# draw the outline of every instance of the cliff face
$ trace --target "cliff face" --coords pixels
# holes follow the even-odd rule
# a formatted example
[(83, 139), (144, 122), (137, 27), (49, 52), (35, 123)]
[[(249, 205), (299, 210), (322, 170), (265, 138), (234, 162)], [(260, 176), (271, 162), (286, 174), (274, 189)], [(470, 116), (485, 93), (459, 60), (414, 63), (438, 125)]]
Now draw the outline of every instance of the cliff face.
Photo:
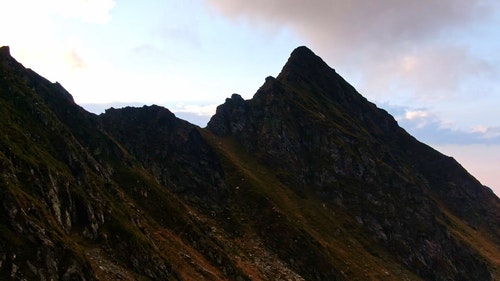
[[(218, 108), (207, 128), (217, 136), (233, 138), (258, 159), (259, 163), (275, 170), (280, 181), (304, 196), (310, 196), (345, 208), (371, 234), (373, 238), (404, 264), (415, 269), (418, 275), (430, 280), (461, 279), (468, 280), (488, 278), (488, 271), (482, 259), (449, 235), (449, 224), (445, 223), (449, 212), (472, 226), (488, 232), (498, 242), (498, 199), (471, 176), (455, 161), (419, 142), (405, 132), (388, 113), (369, 102), (310, 50), (300, 46), (292, 54), (282, 71), (276, 79), (269, 77), (252, 99), (245, 101), (235, 94)], [(459, 202), (468, 202), (466, 206)]]
[(224, 172), (215, 152), (202, 136), (196, 126), (175, 117), (175, 115), (166, 109), (158, 106), (145, 107), (139, 109), (135, 108), (109, 109), (100, 118), (103, 128), (127, 149), (147, 169), (152, 173), (161, 185), (165, 186), (179, 194), (183, 194), (187, 199), (203, 205), (207, 204), (213, 207), (222, 204), (227, 194), (227, 188), (224, 179)]
[[(139, 144), (135, 141), (147, 141), (145, 137), (118, 142), (121, 136), (117, 129), (114, 135), (103, 129), (118, 112), (111, 110), (107, 116), (97, 116), (87, 112), (75, 104), (71, 96), (57, 83), (51, 83), (15, 61), (4, 46), (1, 50), (0, 89), (1, 116), (0, 157), (2, 172), (0, 179), (2, 206), (0, 236), (0, 279), (81, 280), (148, 279), (155, 280), (178, 279), (232, 279), (240, 274), (233, 262), (228, 260), (223, 250), (208, 235), (211, 229), (185, 201), (203, 210), (214, 209), (224, 194), (223, 170), (212, 162), (216, 156), (204, 142), (196, 128), (174, 117), (165, 109), (138, 109), (138, 114), (154, 119), (150, 113), (159, 110), (158, 128), (150, 130), (144, 127), (130, 136), (143, 136), (165, 129), (167, 133), (155, 135), (163, 140), (175, 135), (173, 142), (157, 147)], [(164, 155), (175, 149), (173, 158), (169, 156), (171, 167), (166, 168), (162, 162)], [(191, 177), (187, 179), (185, 163), (193, 159)], [(114, 130), (128, 120), (116, 119)], [(182, 169), (178, 176), (166, 171)], [(202, 182), (208, 174), (212, 177), (210, 182)], [(218, 265), (227, 260), (225, 264), (213, 269), (212, 263)], [(160, 127), (175, 123), (176, 127)]]
[(154, 106), (108, 110), (99, 116), (87, 112), (76, 104), (69, 93), (58, 83), (52, 83), (15, 61), (4, 46), (0, 50), (0, 156), (1, 178), (0, 278), (55, 280), (426, 280), (495, 280), (499, 278), (500, 224), (500, 200), (470, 175), (454, 160), (419, 142), (404, 131), (388, 113), (369, 102), (310, 50), (302, 46), (295, 50), (277, 78), (269, 77), (251, 100), (245, 100), (235, 94), (219, 107), (206, 128), (202, 129), (178, 118), (165, 108)]

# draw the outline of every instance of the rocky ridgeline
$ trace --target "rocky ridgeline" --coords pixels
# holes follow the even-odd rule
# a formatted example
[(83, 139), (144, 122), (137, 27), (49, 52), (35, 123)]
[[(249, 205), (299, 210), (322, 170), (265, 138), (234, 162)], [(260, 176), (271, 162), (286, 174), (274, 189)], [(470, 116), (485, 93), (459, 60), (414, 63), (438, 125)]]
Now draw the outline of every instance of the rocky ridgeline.
[(235, 93), (219, 107), (205, 129), (192, 125), (159, 106), (136, 108), (110, 109), (98, 116), (83, 110), (59, 83), (52, 83), (11, 58), (8, 46), (0, 49), (0, 180), (2, 208), (0, 215), (0, 279), (40, 280), (499, 280), (498, 253), (500, 249), (500, 203), (498, 198), (469, 174), (454, 160), (417, 141), (403, 130), (389, 114), (368, 101), (309, 49), (301, 46), (294, 51), (278, 77), (268, 77), (252, 99), (245, 100)]
[[(232, 136), (251, 153), (258, 156), (261, 163), (275, 169), (284, 183), (303, 192), (309, 192), (323, 200), (341, 205), (357, 218), (358, 222), (403, 263), (417, 270), (419, 275), (431, 280), (445, 280), (450, 273), (457, 279), (481, 280), (489, 278), (488, 269), (480, 257), (450, 238), (449, 231), (442, 222), (445, 218), (436, 200), (443, 202), (448, 209), (456, 209), (456, 214), (471, 224), (478, 224), (484, 218), (472, 217), (458, 208), (457, 202), (467, 201), (474, 213), (487, 215), (489, 220), (498, 222), (498, 201), (492, 193), (473, 178), (455, 161), (417, 141), (403, 130), (389, 114), (369, 102), (318, 57), (307, 48), (301, 47), (294, 51), (277, 79), (269, 77), (251, 100), (245, 101), (238, 95), (234, 95), (218, 108), (215, 115), (208, 124), (207, 129), (221, 137)], [(441, 170), (443, 165), (447, 167), (447, 171), (437, 175), (432, 170)], [(453, 191), (455, 198), (450, 199), (451, 194), (442, 192), (445, 188)], [(446, 181), (435, 182), (437, 177), (448, 177)], [(490, 230), (498, 235), (498, 227), (494, 226)], [(427, 169), (414, 168), (429, 164)], [(467, 267), (474, 270), (467, 274)], [(493, 203), (486, 207), (484, 202)], [(446, 175), (457, 172), (452, 177)]]

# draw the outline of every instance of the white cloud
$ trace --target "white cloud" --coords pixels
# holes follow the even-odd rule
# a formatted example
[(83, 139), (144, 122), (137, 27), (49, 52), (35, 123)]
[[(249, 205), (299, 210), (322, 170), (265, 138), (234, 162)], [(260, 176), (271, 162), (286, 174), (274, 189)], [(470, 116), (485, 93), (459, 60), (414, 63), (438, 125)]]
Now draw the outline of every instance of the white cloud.
[(416, 128), (422, 128), (428, 124), (430, 122), (435, 122), (436, 118), (428, 112), (423, 110), (407, 110), (404, 116), (405, 117), (398, 117), (398, 121), (405, 121), (410, 122), (416, 124)]
[(85, 68), (86, 66), (86, 64), (84, 60), (79, 54), (76, 48), (72, 48), (69, 52), (66, 57), (67, 62), (70, 66), (70, 67), (74, 69)]
[(420, 110), (417, 110), (413, 111), (406, 111), (405, 116), (405, 118), (409, 120), (420, 119), (429, 117), (429, 113), (426, 111)]
[(175, 105), (169, 106), (168, 104), (167, 106), (177, 117), (188, 121), (192, 123), (201, 127), (204, 127), (213, 115), (215, 114), (218, 104), (192, 104), (178, 103)]
[(415, 40), (422, 41), (435, 36), (448, 29), (460, 28), (466, 25), (471, 21), (485, 18), (492, 14), (497, 5), (493, 0), (480, 1), (460, 0), (449, 0), (435, 1), (429, 0), (417, 1), (382, 0), (374, 2), (342, 0), (319, 0), (306, 2), (299, 0), (276, 0), (271, 2), (263, 0), (248, 1), (240, 0), (205, 0), (213, 7), (226, 16), (234, 18), (244, 18), (262, 24), (269, 23), (273, 26), (285, 26), (291, 28), (300, 34), (323, 46), (331, 47), (331, 52), (346, 52), (349, 46), (357, 49), (375, 47), (379, 52), (381, 47), (389, 51), (405, 47), (411, 47)]
[(39, 24), (42, 24), (42, 27), (47, 27), (47, 24), (53, 25), (52, 21), (54, 16), (76, 19), (85, 22), (102, 24), (111, 21), (111, 11), (115, 4), (114, 0), (47, 0), (43, 1), (31, 0), (18, 0), (14, 1), (8, 0), (0, 0), (1, 7), (4, 7), (3, 12), (0, 12), (2, 16), (1, 22), (10, 22), (10, 25), (6, 25), (7, 29), (14, 30), (19, 28), (28, 27), (41, 30)]
[(500, 127), (496, 126), (492, 126), (480, 125), (472, 127), (461, 127), (454, 123), (443, 119), (441, 116), (428, 109), (415, 109), (397, 106), (386, 105), (387, 110), (393, 114), (398, 122), (398, 124), (419, 140), (431, 145), (470, 145), (474, 144), (492, 145), (496, 145), (500, 144)]
[(392, 87), (400, 91), (404, 91), (410, 89), (416, 98), (425, 101), (437, 101), (449, 99), (469, 99), (476, 96), (477, 91), (484, 90), (477, 86), (474, 80), (496, 81), (500, 73), (495, 68), (493, 64), (483, 59), (475, 57), (462, 47), (434, 45), (432, 46), (421, 46), (418, 50), (414, 50), (387, 60), (383, 63), (367, 65), (371, 75), (365, 80), (369, 88), (371, 84), (375, 85), (383, 83), (381, 88), (386, 89)]
[[(238, 20), (245, 20), (274, 29), (289, 29), (306, 41), (308, 45), (334, 67), (347, 76), (360, 77), (360, 81), (356, 86), (364, 95), (381, 99), (407, 98), (419, 99), (421, 103), (440, 101), (459, 98), (464, 100), (474, 98), (478, 91), (484, 93), (490, 92), (500, 77), (498, 66), (500, 59), (498, 55), (499, 40), (484, 42), (490, 34), (484, 34), (484, 29), (476, 29), (480, 24), (491, 25), (500, 20), (500, 2), (493, 0), (449, 0), (435, 1), (431, 0), (417, 1), (384, 0), (376, 1), (318, 0), (305, 2), (300, 0), (253, 1), (235, 0), (204, 0), (223, 16)], [(489, 51), (477, 52), (480, 44)], [(483, 85), (478, 87), (471, 86), (472, 82)], [(470, 36), (475, 36), (475, 40), (466, 41)]]
[(491, 139), (500, 138), (500, 127), (495, 127), (481, 126), (477, 126), (472, 129), (472, 132), (482, 134), (484, 139)]
[(25, 4), (30, 5), (34, 2), (41, 2), (42, 11), (38, 12), (52, 13), (56, 15), (75, 19), (90, 23), (100, 23), (98, 24), (106, 23), (112, 18), (110, 13), (115, 4), (114, 0), (48, 0), (44, 1), (28, 0), (20, 0), (24, 2), (30, 2)]
[[(113, 72), (114, 68), (109, 66), (92, 51), (87, 46), (81, 35), (74, 30), (70, 30), (66, 27), (78, 23), (84, 28), (97, 28), (101, 25), (108, 23), (111, 19), (111, 11), (115, 5), (114, 0), (47, 0), (43, 1), (31, 0), (0, 0), (0, 6), (5, 8), (0, 10), (0, 45), (9, 45), (13, 56), (27, 67), (34, 69), (41, 75), (52, 81), (63, 81), (64, 86), (72, 90), (72, 94), (79, 94), (83, 91), (92, 90), (90, 85), (103, 82), (103, 77)], [(78, 84), (83, 87), (73, 87)]]
[(191, 113), (200, 116), (205, 116), (210, 117), (214, 115), (216, 111), (217, 104), (202, 105), (196, 104), (190, 104), (178, 103), (175, 108), (170, 109), (174, 112)]

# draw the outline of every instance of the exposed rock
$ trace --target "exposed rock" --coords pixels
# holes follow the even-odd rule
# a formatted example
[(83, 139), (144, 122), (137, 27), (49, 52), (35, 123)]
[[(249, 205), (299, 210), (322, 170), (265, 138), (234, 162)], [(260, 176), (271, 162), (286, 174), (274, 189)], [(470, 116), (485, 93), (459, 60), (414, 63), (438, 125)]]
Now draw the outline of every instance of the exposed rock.
[[(438, 280), (449, 278), (459, 279), (490, 278), (486, 265), (480, 257), (471, 254), (470, 250), (447, 236), (448, 231), (442, 224), (444, 215), (433, 198), (437, 198), (449, 208), (456, 210), (456, 214), (471, 224), (477, 224), (479, 219), (472, 219), (471, 213), (482, 213), (492, 222), (500, 222), (498, 214), (498, 198), (482, 186), (458, 164), (408, 135), (389, 114), (369, 102), (310, 50), (300, 46), (293, 53), (277, 79), (269, 77), (251, 100), (245, 101), (235, 94), (219, 108), (206, 127), (218, 136), (235, 138), (249, 153), (257, 156), (262, 164), (274, 169), (283, 183), (303, 194), (311, 193), (333, 203), (342, 197), (343, 205), (358, 217), (377, 240), (390, 249), (395, 249), (395, 244), (403, 243), (411, 249), (406, 253), (392, 251), (400, 261), (407, 261), (410, 268), (419, 268), (416, 272), (423, 277)], [(444, 165), (457, 174), (442, 181), (441, 176), (449, 172), (434, 173)], [(474, 211), (466, 211), (453, 204), (466, 200)], [(429, 254), (432, 245), (439, 245), (439, 254)], [(427, 167), (420, 170), (411, 168), (425, 162)], [(470, 264), (468, 274), (464, 262)], [(497, 232), (499, 227), (493, 227), (492, 232)], [(431, 243), (423, 237), (434, 239)], [(490, 228), (490, 224), (482, 224), (486, 228)]]
[(469, 174), (454, 160), (419, 142), (405, 132), (389, 114), (368, 101), (309, 49), (301, 46), (295, 50), (277, 78), (268, 77), (252, 99), (246, 100), (235, 93), (219, 107), (205, 130), (177, 118), (167, 109), (157, 106), (111, 109), (99, 116), (86, 112), (59, 83), (52, 83), (11, 58), (8, 46), (0, 50), (0, 136), (0, 279), (37, 280), (499, 280), (498, 253), (500, 249), (500, 203), (498, 198)]
[(162, 107), (156, 106), (146, 106), (139, 108), (108, 109), (101, 117), (103, 128), (129, 151), (134, 154), (137, 158), (148, 170), (152, 171), (158, 182), (177, 193), (182, 195), (186, 195), (188, 199), (202, 205), (210, 204), (209, 207), (222, 203), (227, 194), (224, 178), (224, 172), (217, 156), (213, 149), (202, 136), (197, 127), (183, 120), (176, 118), (174, 114)]

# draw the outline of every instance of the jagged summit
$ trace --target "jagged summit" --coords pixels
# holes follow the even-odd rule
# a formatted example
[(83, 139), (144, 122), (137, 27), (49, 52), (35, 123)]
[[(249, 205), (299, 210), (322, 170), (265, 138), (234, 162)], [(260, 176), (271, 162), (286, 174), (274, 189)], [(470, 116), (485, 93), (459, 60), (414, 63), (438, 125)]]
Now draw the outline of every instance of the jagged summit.
[(10, 56), (10, 47), (8, 46), (1, 46), (0, 49), (0, 55), (2, 58), (7, 55), (8, 56)]
[(307, 80), (322, 77), (326, 75), (332, 76), (335, 71), (326, 64), (323, 60), (307, 47), (302, 46), (295, 49), (291, 54), (288, 60), (284, 66), (281, 72), (276, 79), (280, 80), (297, 81), (303, 80)]
[(311, 50), (305, 46), (300, 46), (293, 50), (287, 62), (282, 69), (293, 68), (303, 69), (322, 68), (329, 68), (329, 66), (324, 62), (322, 58), (318, 56)]
[(500, 280), (500, 199), (487, 190), (455, 161), (419, 142), (401, 129), (390, 115), (365, 99), (321, 59), (304, 46), (294, 50), (278, 78), (269, 77), (251, 100), (234, 94), (221, 105), (205, 130), (178, 118), (167, 109), (157, 106), (111, 109), (98, 116), (89, 113), (75, 104), (61, 85), (48, 81), (15, 61), (3, 47), (0, 68), (0, 280), (283, 280)]
[(0, 64), (4, 67), (15, 65), (20, 65), (11, 55), (9, 46), (1, 46), (0, 49)]
[[(252, 113), (262, 117), (262, 111), (268, 114), (277, 114), (281, 117), (296, 114), (301, 118), (313, 112), (318, 116), (323, 116), (323, 120), (329, 120), (344, 128), (350, 128), (351, 133), (371, 131), (375, 133), (381, 131), (400, 130), (395, 121), (386, 111), (379, 109), (356, 91), (353, 87), (331, 68), (318, 56), (307, 47), (301, 46), (294, 50), (277, 78), (269, 76), (251, 100), (245, 101), (241, 99), (227, 99), (225, 103), (219, 106), (216, 113), (211, 119), (207, 126), (210, 130), (219, 135), (225, 135), (231, 131), (235, 132), (243, 128), (243, 124), (236, 125), (234, 121), (228, 120), (234, 118), (240, 123), (252, 117)], [(347, 114), (352, 116), (347, 118)]]
[[(231, 99), (219, 107), (207, 126), (208, 130), (219, 136), (232, 138), (260, 161), (273, 169), (282, 183), (291, 186), (300, 194), (314, 194), (323, 200), (341, 200), (345, 206), (364, 206), (360, 215), (361, 221), (371, 229), (384, 228), (390, 236), (380, 233), (376, 234), (389, 248), (397, 249), (400, 242), (417, 251), (410, 255), (396, 251), (401, 262), (418, 266), (414, 257), (428, 255), (425, 244), (415, 234), (422, 231), (428, 233), (427, 239), (440, 244), (445, 253), (457, 252), (457, 256), (445, 258), (457, 268), (464, 267), (460, 260), (468, 255), (466, 251), (459, 250), (451, 240), (446, 242), (440, 237), (447, 234), (430, 230), (440, 228), (442, 213), (434, 213), (436, 206), (435, 200), (469, 224), (489, 231), (495, 237), (499, 237), (498, 227), (489, 227), (489, 222), (500, 223), (498, 212), (498, 199), (485, 189), (454, 160), (419, 142), (400, 127), (391, 115), (367, 100), (320, 58), (306, 47), (299, 47), (294, 51), (276, 79), (268, 78), (252, 99), (244, 101)], [(365, 208), (374, 204), (386, 209), (399, 210), (386, 217), (387, 223), (378, 222), (377, 215)], [(429, 268), (418, 273), (430, 280), (444, 279), (446, 265), (438, 271)], [(440, 257), (432, 256), (425, 264), (438, 264)], [(422, 229), (410, 235), (412, 224), (422, 225)], [(395, 237), (411, 237), (404, 242)], [(470, 209), (459, 202), (469, 202)], [(419, 204), (415, 205), (415, 197)], [(407, 208), (413, 205), (417, 208)]]

